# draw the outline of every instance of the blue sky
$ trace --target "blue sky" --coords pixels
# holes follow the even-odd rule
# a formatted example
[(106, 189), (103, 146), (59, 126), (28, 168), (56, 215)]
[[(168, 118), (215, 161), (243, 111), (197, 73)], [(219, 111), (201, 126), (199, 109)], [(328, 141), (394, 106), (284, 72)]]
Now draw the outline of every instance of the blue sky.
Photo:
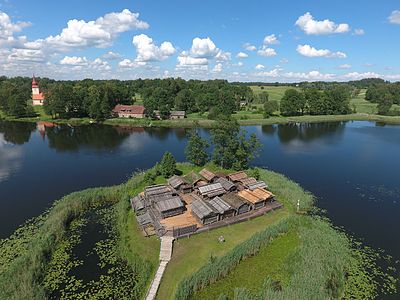
[(0, 74), (10, 76), (35, 74), (58, 79), (103, 78), (133, 79), (137, 78), (176, 77), (204, 79), (221, 78), (236, 81), (288, 82), (310, 80), (350, 80), (371, 77), (380, 77), (393, 81), (400, 81), (400, 2), (393, 0), (371, 1), (322, 1), (318, 0), (298, 1), (212, 1), (150, 0), (132, 1), (122, 0), (54, 1), (0, 0)]

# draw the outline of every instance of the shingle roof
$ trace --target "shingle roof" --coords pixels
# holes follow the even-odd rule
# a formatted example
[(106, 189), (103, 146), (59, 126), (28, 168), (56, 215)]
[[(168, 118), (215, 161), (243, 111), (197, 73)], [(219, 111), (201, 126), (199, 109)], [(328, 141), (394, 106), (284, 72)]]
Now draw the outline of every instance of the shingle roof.
[(235, 181), (239, 181), (248, 177), (246, 173), (244, 171), (240, 171), (240, 172), (233, 173), (228, 175), (228, 178), (232, 181), (237, 182)]
[(201, 194), (204, 196), (212, 197), (224, 194), (225, 192), (225, 190), (220, 183), (213, 183), (215, 184), (210, 184), (202, 186), (198, 188)]
[(141, 196), (139, 195), (130, 199), (132, 207), (135, 211), (137, 211), (143, 209), (144, 209), (145, 205), (144, 206), (144, 202)]
[(228, 204), (235, 209), (239, 209), (242, 205), (247, 204), (244, 200), (235, 193), (230, 193), (223, 195), (221, 198)]
[(258, 183), (257, 182), (257, 180), (255, 178), (251, 177), (249, 178), (247, 178), (240, 180), (241, 183), (246, 186), (250, 185)]
[(176, 196), (177, 197), (170, 198), (166, 200), (160, 201), (155, 203), (155, 205), (160, 212), (164, 212), (172, 210), (183, 207), (184, 205), (180, 197)]
[(148, 199), (151, 202), (155, 203), (168, 200), (173, 198), (178, 197), (170, 193), (166, 193), (162, 194), (155, 195), (148, 197)]
[(215, 181), (221, 184), (226, 191), (230, 191), (231, 189), (235, 187), (235, 184), (228, 180), (224, 178), (219, 178)]
[(171, 188), (165, 185), (156, 185), (152, 186), (146, 187), (145, 192), (146, 197), (160, 194), (168, 193), (172, 192)]
[(211, 181), (217, 176), (214, 173), (206, 169), (204, 169), (200, 171), (199, 174), (207, 180), (210, 181)]
[(116, 105), (114, 109), (113, 110), (114, 113), (118, 113), (135, 114), (144, 114), (145, 110), (144, 106), (136, 105)]
[(228, 211), (232, 209), (232, 207), (222, 199), (220, 197), (216, 197), (212, 199), (207, 202), (216, 210), (221, 214), (223, 214)]
[(193, 213), (194, 213), (201, 219), (202, 219), (211, 215), (215, 215), (216, 213), (213, 208), (202, 200), (197, 200), (192, 203), (191, 206)]
[(257, 181), (256, 183), (252, 184), (248, 184), (247, 186), (250, 190), (254, 190), (258, 188), (264, 189), (269, 187), (267, 185), (264, 181)]
[(254, 191), (247, 190), (243, 190), (238, 193), (239, 197), (240, 197), (253, 204), (266, 200), (261, 197), (253, 192)]
[(174, 176), (168, 179), (168, 181), (169, 185), (175, 189), (180, 187), (181, 185), (186, 184), (186, 182), (182, 177), (175, 175)]
[(252, 193), (258, 197), (265, 200), (269, 199), (275, 196), (270, 192), (264, 189), (258, 188), (252, 191)]

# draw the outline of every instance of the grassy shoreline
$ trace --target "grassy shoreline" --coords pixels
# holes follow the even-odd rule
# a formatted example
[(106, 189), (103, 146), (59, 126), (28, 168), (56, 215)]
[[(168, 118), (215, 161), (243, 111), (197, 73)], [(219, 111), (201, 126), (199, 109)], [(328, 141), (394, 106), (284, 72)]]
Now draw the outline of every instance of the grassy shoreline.
[[(89, 118), (55, 119), (48, 117), (16, 118), (5, 116), (0, 116), (0, 121), (32, 122), (34, 123), (42, 121), (47, 122), (51, 122), (59, 124), (66, 124), (74, 126), (94, 124), (94, 123), (99, 124), (123, 126), (142, 127), (186, 128), (192, 128), (196, 126), (203, 128), (213, 128), (215, 121), (202, 118), (189, 118), (182, 120), (159, 120), (137, 119), (108, 119), (103, 122), (97, 122)], [(356, 114), (342, 115), (332, 115), (310, 116), (311, 115), (289, 117), (277, 116), (266, 119), (260, 118), (245, 118), (237, 117), (238, 123), (243, 126), (273, 125), (295, 123), (318, 123), (329, 122), (352, 121), (363, 121), (378, 122), (395, 125), (400, 123), (400, 116), (385, 116), (373, 114), (357, 113)]]

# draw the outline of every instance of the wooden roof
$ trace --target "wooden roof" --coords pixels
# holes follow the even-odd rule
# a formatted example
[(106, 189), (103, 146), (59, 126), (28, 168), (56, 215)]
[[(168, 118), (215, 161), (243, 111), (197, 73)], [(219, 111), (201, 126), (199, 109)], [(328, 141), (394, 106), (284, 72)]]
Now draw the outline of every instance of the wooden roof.
[(161, 194), (168, 193), (172, 192), (171, 188), (165, 185), (154, 185), (145, 188), (145, 194), (148, 198), (148, 196), (152, 196)]
[(132, 207), (135, 211), (137, 211), (145, 208), (144, 202), (141, 196), (139, 195), (130, 199)]
[(234, 209), (238, 209), (243, 205), (248, 205), (242, 198), (237, 195), (237, 193), (229, 193), (224, 195), (220, 198), (223, 200)]
[(210, 181), (211, 181), (217, 176), (214, 173), (206, 169), (204, 169), (200, 171), (199, 174), (207, 180)]
[(155, 203), (156, 208), (161, 212), (164, 212), (180, 208), (184, 206), (184, 205), (180, 197), (177, 196), (161, 201)]
[(247, 178), (240, 180), (241, 183), (246, 186), (250, 185), (258, 183), (256, 182), (258, 181), (254, 178), (252, 177), (248, 177), (250, 178)]
[(114, 109), (113, 110), (114, 113), (118, 113), (135, 114), (139, 114), (143, 115), (145, 111), (145, 110), (144, 106), (138, 105), (116, 105)]
[(190, 183), (193, 184), (194, 184), (200, 180), (202, 179), (200, 175), (199, 175), (193, 171), (184, 176), (184, 180), (185, 180)]
[(232, 207), (222, 199), (218, 196), (208, 201), (209, 204), (216, 210), (221, 214), (223, 214), (228, 211), (232, 209)]
[(212, 197), (224, 194), (225, 192), (225, 190), (220, 183), (213, 183), (215, 184), (210, 184), (202, 186), (198, 188), (200, 192), (203, 196)]
[(224, 178), (218, 178), (216, 181), (216, 182), (221, 184), (226, 191), (230, 191), (231, 189), (235, 187), (235, 184), (232, 182)]
[(264, 189), (258, 188), (252, 191), (251, 192), (258, 197), (264, 200), (270, 199), (271, 198), (275, 196), (270, 192)]
[(147, 212), (141, 215), (137, 216), (136, 217), (138, 222), (141, 226), (145, 226), (153, 223), (153, 220), (150, 215), (149, 212)]
[(171, 111), (170, 114), (170, 116), (186, 116), (186, 112), (184, 111)]
[(151, 202), (155, 203), (171, 199), (177, 197), (171, 193), (165, 193), (163, 194), (159, 194), (148, 197), (147, 199)]
[(186, 182), (182, 177), (175, 175), (167, 180), (169, 181), (168, 182), (171, 187), (175, 189), (180, 187), (181, 185), (186, 184)]
[(247, 190), (243, 190), (238, 193), (239, 197), (240, 197), (253, 204), (255, 204), (261, 202), (261, 201), (265, 201), (264, 197), (263, 197), (258, 193), (254, 193), (254, 191)]
[(191, 205), (192, 212), (196, 214), (200, 219), (202, 219), (206, 217), (213, 216), (217, 213), (212, 207), (202, 200), (195, 200)]
[(246, 173), (244, 171), (240, 171), (240, 172), (233, 173), (228, 175), (228, 177), (231, 181), (235, 182), (239, 181), (248, 177)]
[(264, 189), (268, 188), (267, 184), (263, 181), (257, 181), (256, 183), (252, 184), (248, 184), (247, 186), (250, 190), (254, 190), (259, 188)]

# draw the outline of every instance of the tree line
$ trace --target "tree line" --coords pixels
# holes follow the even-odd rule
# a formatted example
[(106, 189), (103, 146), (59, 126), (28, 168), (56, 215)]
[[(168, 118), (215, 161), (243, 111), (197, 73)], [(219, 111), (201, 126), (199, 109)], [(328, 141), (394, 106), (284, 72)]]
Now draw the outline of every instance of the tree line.
[(379, 82), (372, 85), (367, 89), (365, 99), (373, 103), (377, 103), (378, 114), (384, 115), (395, 114), (397, 113), (390, 111), (393, 105), (396, 104), (400, 105), (400, 82), (394, 83), (383, 82)]

